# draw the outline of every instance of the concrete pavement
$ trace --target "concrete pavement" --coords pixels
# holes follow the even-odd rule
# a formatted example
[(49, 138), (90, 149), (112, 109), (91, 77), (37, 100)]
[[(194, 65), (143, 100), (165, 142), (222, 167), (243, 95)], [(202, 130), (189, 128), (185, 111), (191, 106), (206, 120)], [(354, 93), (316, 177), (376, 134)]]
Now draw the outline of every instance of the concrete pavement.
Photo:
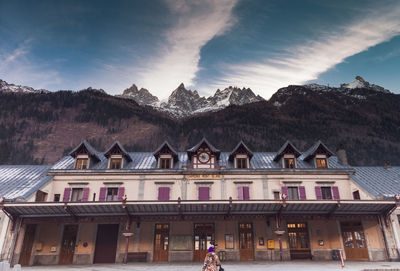
[[(400, 262), (346, 262), (346, 267), (342, 269), (339, 262), (325, 261), (292, 261), (290, 262), (251, 262), (247, 263), (239, 262), (231, 262), (223, 264), (225, 271), (276, 271), (314, 271), (321, 270), (326, 271), (337, 270), (366, 271), (382, 271), (380, 270), (400, 271)], [(167, 263), (163, 264), (147, 263), (131, 263), (126, 265), (120, 264), (105, 264), (83, 265), (53, 266), (43, 266), (25, 267), (21, 269), (24, 271), (47, 270), (70, 271), (76, 271), (80, 270), (85, 271), (116, 271), (127, 270), (142, 271), (146, 270), (167, 271), (201, 271), (201, 263)]]

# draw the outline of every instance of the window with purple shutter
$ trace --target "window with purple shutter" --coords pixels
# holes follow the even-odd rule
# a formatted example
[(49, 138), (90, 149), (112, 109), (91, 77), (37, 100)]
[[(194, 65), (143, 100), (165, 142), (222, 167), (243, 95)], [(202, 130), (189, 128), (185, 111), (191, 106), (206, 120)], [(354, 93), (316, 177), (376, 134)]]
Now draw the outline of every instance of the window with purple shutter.
[(321, 186), (320, 188), (320, 186), (316, 186), (315, 188), (316, 198), (318, 200), (322, 200)]
[(199, 200), (209, 200), (210, 198), (209, 191), (209, 187), (199, 187), (199, 194), (198, 196)]
[(125, 194), (125, 188), (123, 187), (119, 187), (118, 190), (118, 201), (122, 201)]
[(339, 191), (337, 186), (333, 186), (332, 189), (333, 194), (333, 198), (336, 200), (339, 200), (340, 198)]
[(286, 194), (286, 200), (288, 197), (288, 188), (285, 186), (283, 186), (282, 189), (282, 198), (284, 194), (285, 196)]
[(64, 189), (63, 202), (67, 202), (70, 201), (71, 188), (66, 188)]
[(250, 200), (249, 191), (249, 187), (247, 186), (245, 187), (243, 187), (243, 199), (246, 200)]
[(170, 188), (168, 187), (159, 187), (158, 190), (158, 200), (169, 200), (170, 198)]
[(90, 188), (86, 187), (84, 188), (83, 189), (82, 202), (87, 202), (89, 198), (89, 189)]
[(300, 201), (301, 200), (306, 200), (306, 194), (305, 187), (303, 186), (299, 186)]
[(107, 188), (105, 187), (101, 187), (100, 190), (99, 197), (99, 201), (104, 201), (106, 200), (106, 196)]
[(245, 187), (239, 186), (238, 189), (238, 200), (243, 200), (244, 199), (243, 188)]

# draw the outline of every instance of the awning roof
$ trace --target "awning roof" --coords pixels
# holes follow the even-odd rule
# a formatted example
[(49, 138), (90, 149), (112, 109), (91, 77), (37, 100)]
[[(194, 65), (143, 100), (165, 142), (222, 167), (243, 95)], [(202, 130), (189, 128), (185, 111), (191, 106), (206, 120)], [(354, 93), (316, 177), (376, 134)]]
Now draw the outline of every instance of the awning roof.
[(99, 216), (125, 216), (180, 215), (226, 214), (235, 215), (261, 214), (268, 215), (278, 214), (287, 215), (372, 215), (383, 214), (391, 210), (396, 207), (395, 201), (372, 201), (374, 200), (356, 201), (352, 200), (339, 202), (331, 200), (319, 201), (314, 200), (300, 201), (286, 201), (286, 205), (281, 201), (267, 200), (259, 201), (255, 200), (247, 201), (239, 201), (219, 200), (217, 201), (134, 201), (120, 202), (88, 202), (84, 203), (80, 202), (61, 203), (4, 203), (1, 207), (9, 214), (16, 217), (67, 217), (71, 216), (76, 217)]

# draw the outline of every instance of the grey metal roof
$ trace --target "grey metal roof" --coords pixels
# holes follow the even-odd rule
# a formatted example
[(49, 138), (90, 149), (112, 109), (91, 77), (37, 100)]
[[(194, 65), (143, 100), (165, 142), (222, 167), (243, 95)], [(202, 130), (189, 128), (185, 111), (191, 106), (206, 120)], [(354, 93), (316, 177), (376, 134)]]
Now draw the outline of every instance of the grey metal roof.
[(14, 200), (20, 198), (26, 199), (28, 197), (51, 179), (51, 176), (47, 176), (46, 173), (50, 168), (50, 166), (19, 165), (2, 165), (0, 168), (0, 196), (4, 197), (8, 200)]
[[(130, 152), (129, 154), (132, 159), (132, 161), (124, 165), (123, 169), (134, 170), (157, 169), (157, 162), (152, 152)], [(272, 152), (253, 152), (253, 157), (250, 161), (250, 169), (281, 169), (282, 167), (281, 163), (273, 161), (276, 153)], [(74, 165), (74, 159), (70, 156), (65, 156), (52, 167), (53, 170), (64, 170), (73, 169)], [(176, 163), (174, 163), (174, 169), (182, 169), (190, 163), (186, 152), (178, 152), (178, 159)], [(234, 169), (234, 163), (229, 161), (230, 152), (220, 152), (219, 165), (230, 169)], [(101, 153), (99, 153), (100, 162), (91, 165), (90, 169), (97, 170), (95, 169), (102, 170), (107, 169), (108, 165), (108, 159)], [(336, 156), (332, 156), (328, 158), (329, 168), (348, 168), (348, 166), (344, 166), (340, 164)], [(308, 169), (315, 168), (313, 161), (307, 162), (297, 157), (297, 168), (301, 168)]]
[(221, 151), (215, 147), (204, 137), (201, 141), (194, 146), (187, 150), (188, 152), (192, 152), (197, 150), (200, 146), (201, 144), (205, 143), (209, 146), (212, 151), (213, 152), (217, 153)]
[(355, 170), (355, 174), (350, 176), (354, 180), (365, 189), (372, 194), (376, 196), (392, 197), (395, 195), (400, 193), (400, 168), (399, 166), (388, 168), (382, 167), (353, 167)]
[(287, 140), (278, 151), (275, 155), (273, 159), (276, 160), (278, 160), (287, 147), (290, 146), (294, 149), (295, 152), (297, 152), (296, 158), (297, 157), (301, 155), (301, 152), (295, 147), (293, 143), (292, 143), (288, 140)]

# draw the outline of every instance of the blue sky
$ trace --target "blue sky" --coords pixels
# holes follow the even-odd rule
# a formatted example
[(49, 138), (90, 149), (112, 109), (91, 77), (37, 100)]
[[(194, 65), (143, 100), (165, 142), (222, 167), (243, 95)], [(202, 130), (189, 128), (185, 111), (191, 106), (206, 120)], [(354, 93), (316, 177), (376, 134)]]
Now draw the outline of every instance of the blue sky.
[(190, 89), (196, 89), (203, 95), (213, 94), (216, 89), (229, 86), (248, 87), (265, 98), (269, 98), (278, 88), (293, 84), (303, 84), (312, 82), (337, 86), (344, 82), (352, 81), (357, 74), (370, 82), (400, 94), (400, 1), (344, 0), (327, 1), (315, 0), (190, 0), (108, 1), (0, 0), (0, 78), (8, 82), (53, 90), (65, 89), (78, 90), (88, 87), (102, 88), (111, 94), (120, 94), (126, 88), (134, 84), (148, 89), (160, 98), (165, 98), (182, 82)]

